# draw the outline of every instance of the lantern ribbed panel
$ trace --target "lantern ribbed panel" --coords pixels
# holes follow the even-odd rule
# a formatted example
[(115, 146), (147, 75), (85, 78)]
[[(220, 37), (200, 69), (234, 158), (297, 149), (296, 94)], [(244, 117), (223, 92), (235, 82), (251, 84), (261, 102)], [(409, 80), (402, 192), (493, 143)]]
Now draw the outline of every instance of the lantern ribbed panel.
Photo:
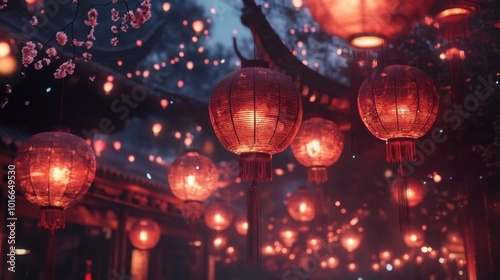
[(209, 198), (216, 189), (217, 176), (218, 172), (216, 167), (210, 159), (200, 154), (196, 151), (189, 151), (184, 155), (177, 157), (171, 165), (169, 169), (168, 179), (171, 191), (178, 198), (184, 201), (196, 201), (200, 202)]
[(228, 150), (238, 155), (242, 153), (263, 153), (271, 155), (281, 152), (286, 149), (297, 133), (302, 116), (302, 102), (293, 82), (287, 76), (269, 69), (258, 67), (248, 67), (228, 74), (217, 84), (213, 90), (209, 106), (210, 116), (216, 135), (222, 145)]
[(379, 139), (387, 140), (387, 161), (398, 162), (405, 160), (415, 160), (416, 150), (414, 140), (426, 134), (435, 121), (439, 106), (439, 95), (429, 76), (419, 69), (402, 65), (391, 65), (378, 72), (374, 73), (364, 81), (359, 91), (358, 100), (358, 107), (361, 118), (370, 132)]
[(312, 16), (320, 25), (324, 30), (349, 42), (356, 37), (371, 35), (386, 39), (393, 37), (403, 32), (409, 27), (411, 22), (423, 16), (430, 7), (433, 1), (429, 0), (409, 1), (399, 0), (307, 0), (306, 4)]
[(132, 244), (135, 248), (143, 250), (147, 250), (151, 249), (155, 247), (159, 241), (161, 236), (161, 231), (159, 225), (154, 221), (150, 219), (142, 219), (135, 222), (131, 227), (129, 233), (129, 239)]
[(305, 188), (301, 187), (289, 197), (287, 206), (288, 212), (293, 219), (297, 221), (306, 222), (312, 221), (315, 216), (315, 198), (314, 193)]
[(19, 186), (27, 200), (36, 205), (43, 207), (47, 207), (66, 208), (78, 202), (87, 192), (95, 176), (96, 166), (95, 154), (91, 147), (82, 139), (74, 135), (63, 132), (43, 132), (35, 135), (31, 137), (20, 147), (15, 160)]
[(335, 163), (341, 156), (344, 145), (344, 138), (337, 125), (332, 121), (317, 117), (303, 121), (295, 139), (290, 146), (295, 158), (303, 165), (309, 168), (309, 180), (319, 184), (325, 182), (327, 178), (326, 166), (327, 167)]
[(215, 202), (210, 204), (210, 205), (206, 207), (204, 217), (206, 225), (210, 228), (214, 230), (220, 231), (224, 230), (230, 226), (233, 216), (233, 214), (231, 210), (225, 203)]

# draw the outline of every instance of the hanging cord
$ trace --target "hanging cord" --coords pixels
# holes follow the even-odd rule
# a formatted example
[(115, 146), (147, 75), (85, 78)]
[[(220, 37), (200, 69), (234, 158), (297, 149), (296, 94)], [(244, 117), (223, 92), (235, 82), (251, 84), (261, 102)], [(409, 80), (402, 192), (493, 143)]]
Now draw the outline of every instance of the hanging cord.
[(408, 233), (411, 228), (411, 219), (409, 203), (408, 198), (408, 194), (407, 181), (404, 170), (403, 162), (401, 161), (398, 169), (397, 188), (398, 194), (399, 216), (400, 230), (402, 234)]
[(63, 113), (64, 95), (64, 91), (65, 87), (64, 84), (64, 79), (61, 79), (61, 93), (60, 100), (59, 117), (59, 129), (62, 129), (62, 123)]
[(318, 183), (316, 185), (316, 199), (315, 206), (316, 224), (316, 228), (317, 232), (321, 232), (323, 229), (323, 223), (324, 219), (323, 210), (323, 201), (324, 195), (323, 188), (322, 184)]
[(54, 280), (55, 278), (55, 267), (56, 269), (55, 262), (55, 233), (51, 230), (49, 233), (49, 237), (46, 254), (45, 266), (44, 271), (43, 280)]
[(249, 264), (252, 268), (256, 268), (260, 262), (260, 194), (257, 189), (257, 180), (254, 179), (250, 188), (248, 192), (247, 210), (248, 230), (247, 249), (248, 259)]

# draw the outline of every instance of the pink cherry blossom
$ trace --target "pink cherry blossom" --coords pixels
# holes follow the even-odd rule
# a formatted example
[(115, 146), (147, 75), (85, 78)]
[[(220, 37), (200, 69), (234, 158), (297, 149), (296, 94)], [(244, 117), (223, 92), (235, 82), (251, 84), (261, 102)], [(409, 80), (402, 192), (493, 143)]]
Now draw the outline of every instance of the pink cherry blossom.
[(83, 56), (85, 62), (90, 62), (92, 58), (92, 54), (88, 53), (89, 52), (84, 52), (82, 56)]
[(90, 40), (94, 40), (96, 39), (94, 35), (95, 30), (94, 27), (91, 27), (89, 32), (87, 36), (88, 39)]
[(11, 93), (12, 92), (12, 88), (10, 84), (6, 84), (6, 93)]
[(43, 58), (43, 62), (44, 62), (46, 66), (50, 65), (51, 61), (49, 58)]
[(73, 45), (79, 47), (83, 45), (85, 43), (82, 41), (78, 41), (77, 39), (73, 39)]
[(91, 41), (86, 41), (85, 44), (86, 48), (88, 49), (92, 48), (93, 44), (93, 42)]
[(71, 59), (58, 66), (60, 67), (55, 71), (54, 76), (56, 79), (60, 79), (64, 78), (68, 75), (72, 75), (74, 72), (75, 65), (72, 61)]
[(30, 21), (30, 22), (32, 26), (36, 26), (38, 24), (38, 20), (36, 16), (33, 16), (31, 20)]
[(27, 45), (22, 48), (22, 62), (24, 66), (24, 67), (28, 67), (32, 62), (33, 64), (34, 59), (37, 55), (38, 53), (35, 49), (36, 45), (30, 41), (25, 44)]
[(52, 47), (48, 49), (47, 48), (46, 53), (50, 59), (51, 58), (57, 56), (57, 52), (55, 48), (53, 47)]
[(120, 19), (119, 14), (119, 12), (113, 8), (111, 11), (112, 15), (111, 18), (113, 22), (115, 22), (119, 20)]
[(96, 80), (95, 79), (95, 76), (89, 76), (89, 80), (92, 81)]
[(116, 25), (114, 25), (111, 27), (111, 31), (116, 34), (117, 32), (118, 34), (118, 30)]
[(114, 47), (115, 46), (118, 44), (119, 40), (115, 37), (111, 39), (111, 43)]
[(56, 33), (56, 39), (59, 44), (63, 46), (67, 43), (68, 39), (66, 34), (64, 32), (60, 31)]
[(121, 26), (121, 27), (122, 32), (126, 32), (125, 33), (127, 32), (129, 27), (127, 27), (129, 26), (125, 24)]
[(89, 19), (84, 20), (84, 23), (88, 26), (94, 27), (98, 25), (97, 19), (98, 15), (97, 9), (93, 8), (89, 10), (87, 14), (88, 18)]
[(34, 64), (34, 68), (37, 70), (39, 70), (43, 68), (42, 61), (43, 60), (39, 60)]

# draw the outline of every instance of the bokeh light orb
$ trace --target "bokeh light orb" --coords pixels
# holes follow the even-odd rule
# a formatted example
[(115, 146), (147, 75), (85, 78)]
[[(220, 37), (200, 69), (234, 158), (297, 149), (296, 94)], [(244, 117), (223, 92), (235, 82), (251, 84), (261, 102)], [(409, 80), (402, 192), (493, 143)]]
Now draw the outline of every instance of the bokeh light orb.
[(212, 202), (205, 210), (204, 218), (207, 226), (213, 230), (220, 231), (224, 230), (230, 226), (233, 216), (231, 209), (226, 204), (218, 202)]
[(159, 241), (161, 236), (161, 231), (159, 225), (154, 221), (150, 219), (142, 219), (135, 222), (131, 227), (129, 233), (129, 239), (132, 244), (135, 248), (143, 250), (147, 250), (151, 249), (155, 247)]
[(315, 216), (315, 200), (314, 193), (305, 188), (306, 187), (301, 187), (292, 194), (288, 200), (287, 208), (290, 215), (294, 220), (302, 222), (308, 222), (313, 220)]

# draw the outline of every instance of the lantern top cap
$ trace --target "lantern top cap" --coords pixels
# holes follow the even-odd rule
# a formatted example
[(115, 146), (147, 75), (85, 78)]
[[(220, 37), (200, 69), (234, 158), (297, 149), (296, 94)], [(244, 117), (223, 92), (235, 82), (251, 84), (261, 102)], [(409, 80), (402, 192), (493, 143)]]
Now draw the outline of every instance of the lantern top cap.
[(184, 154), (184, 155), (189, 156), (197, 156), (201, 155), (200, 150), (194, 149), (187, 149)]
[(253, 60), (246, 60), (242, 62), (242, 70), (243, 68), (258, 67), (265, 68), (269, 68), (269, 64), (267, 61), (263, 60), (255, 59), (251, 59)]
[(455, 3), (451, 6), (443, 9), (435, 16), (435, 20), (440, 23), (447, 23), (462, 20), (474, 14), (479, 11), (479, 7), (477, 4), (467, 1), (463, 1), (459, 3)]

